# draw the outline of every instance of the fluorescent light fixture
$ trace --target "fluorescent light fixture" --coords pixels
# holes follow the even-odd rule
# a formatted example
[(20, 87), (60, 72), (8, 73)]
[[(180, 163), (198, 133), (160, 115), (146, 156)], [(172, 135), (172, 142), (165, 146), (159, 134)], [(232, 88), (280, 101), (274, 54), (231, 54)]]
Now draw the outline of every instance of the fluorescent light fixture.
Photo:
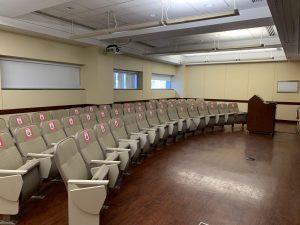
[(248, 62), (255, 62), (266, 61), (270, 61), (276, 59), (273, 57), (263, 57), (259, 58), (252, 58), (236, 59), (218, 60), (208, 60), (200, 62), (194, 62), (184, 64), (186, 65), (193, 65), (210, 64), (216, 64), (221, 63), (219, 64), (226, 63), (231, 63)]
[(221, 51), (216, 51), (204, 53), (198, 53), (184, 54), (183, 56), (189, 57), (196, 56), (201, 56), (218, 55), (234, 54), (249, 53), (266, 52), (270, 52), (277, 51), (277, 48), (259, 48), (257, 49), (245, 49), (237, 50), (229, 51), (231, 50)]

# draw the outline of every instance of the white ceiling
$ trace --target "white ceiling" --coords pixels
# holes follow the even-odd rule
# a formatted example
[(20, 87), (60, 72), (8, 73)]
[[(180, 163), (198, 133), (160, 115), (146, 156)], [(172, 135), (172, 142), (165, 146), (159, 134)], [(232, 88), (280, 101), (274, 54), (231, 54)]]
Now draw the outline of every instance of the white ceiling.
[[(284, 51), (279, 49), (281, 43), (268, 6), (267, 0), (72, 0), (0, 0), (0, 27), (6, 29), (54, 38), (58, 38), (66, 42), (97, 45), (104, 47), (109, 44), (114, 43), (121, 45), (122, 52), (139, 56), (172, 63), (179, 64), (189, 60), (200, 60), (199, 56), (190, 58), (176, 54), (155, 55), (155, 53), (173, 50), (188, 51), (216, 47), (240, 47), (251, 45), (264, 44), (268, 47), (274, 47), (273, 56), (281, 59), (285, 59)], [(88, 33), (92, 31), (138, 24), (154, 21), (158, 21), (162, 18), (167, 19), (181, 18), (228, 11), (235, 8), (239, 10), (240, 15), (236, 16), (174, 25), (112, 33), (85, 38), (74, 38), (74, 36)], [(265, 27), (273, 27), (275, 35), (271, 37)], [(236, 59), (236, 54), (224, 54), (224, 60), (229, 58)], [(257, 53), (256, 57), (269, 58), (267, 53)], [(255, 58), (255, 53), (246, 53), (246, 57)], [(223, 56), (218, 56), (221, 60)]]

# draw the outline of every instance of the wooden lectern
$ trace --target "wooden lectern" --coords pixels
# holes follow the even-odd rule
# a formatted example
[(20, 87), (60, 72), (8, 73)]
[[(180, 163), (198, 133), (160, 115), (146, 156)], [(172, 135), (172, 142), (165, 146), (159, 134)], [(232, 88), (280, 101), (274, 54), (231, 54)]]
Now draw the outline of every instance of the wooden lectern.
[(247, 128), (250, 133), (255, 133), (270, 134), (274, 135), (275, 129), (276, 106), (276, 103), (272, 102), (266, 102), (260, 97), (256, 95), (254, 95), (248, 102), (248, 111), (247, 124)]

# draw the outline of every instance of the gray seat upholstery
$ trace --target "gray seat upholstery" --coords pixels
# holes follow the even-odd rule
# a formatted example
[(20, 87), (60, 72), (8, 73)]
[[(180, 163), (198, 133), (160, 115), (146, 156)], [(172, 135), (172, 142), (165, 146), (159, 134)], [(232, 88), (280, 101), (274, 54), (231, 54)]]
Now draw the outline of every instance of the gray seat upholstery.
[(141, 149), (144, 154), (150, 151), (151, 147), (149, 136), (149, 135), (146, 130), (140, 130), (138, 126), (136, 121), (135, 114), (128, 114), (123, 117), (124, 124), (128, 135), (129, 135), (131, 139), (136, 139), (140, 141), (140, 143)]
[[(39, 164), (39, 160), (34, 159), (24, 162), (21, 155), (17, 149), (11, 136), (9, 133), (0, 133), (0, 190), (1, 188), (0, 197), (0, 216), (3, 215), (7, 216), (14, 215), (18, 214), (20, 209), (20, 205), (22, 205), (34, 194), (38, 191), (40, 183), (40, 177), (38, 168)], [(9, 221), (0, 221), (1, 224), (10, 224)]]
[(188, 113), (187, 104), (183, 103), (184, 104), (179, 104), (177, 107), (178, 115), (180, 119), (185, 119), (187, 122), (187, 126), (189, 130), (189, 131), (193, 132), (196, 131), (199, 123), (199, 119), (196, 117), (191, 118)]
[(96, 112), (96, 117), (98, 122), (105, 122), (109, 123), (107, 122), (111, 119), (111, 115), (109, 111), (104, 109), (100, 109), (100, 110)]
[(109, 125), (113, 136), (116, 141), (120, 142), (122, 141), (126, 143), (127, 144), (129, 144), (131, 149), (130, 154), (131, 159), (135, 161), (137, 160), (141, 152), (141, 149), (139, 139), (135, 137), (131, 137), (134, 139), (131, 139), (129, 135), (128, 135), (124, 126), (124, 124), (121, 118), (114, 118), (109, 121)]
[(105, 122), (100, 122), (99, 124), (95, 125), (94, 130), (97, 138), (101, 147), (107, 156), (110, 157), (110, 155), (115, 155), (115, 153), (118, 153), (119, 157), (118, 159), (121, 161), (120, 168), (123, 172), (124, 171), (128, 168), (129, 164), (129, 152), (131, 151), (130, 146), (129, 144), (125, 142), (117, 143), (114, 138), (110, 130), (110, 129), (109, 125)]
[(114, 103), (113, 105), (112, 103), (112, 109), (117, 109), (115, 108), (122, 109), (123, 108), (123, 104), (118, 103)]
[(174, 103), (175, 102), (168, 102), (168, 104), (167, 113), (171, 121), (177, 121), (178, 123), (178, 131), (183, 133), (187, 132), (187, 131), (189, 127), (189, 121), (186, 121), (189, 119), (184, 118), (180, 118), (177, 111), (176, 106)]
[(109, 113), (111, 110), (111, 106), (109, 105), (99, 105), (98, 109), (99, 107), (99, 110), (107, 110)]
[(106, 186), (109, 182), (108, 180), (104, 180), (107, 176), (109, 168), (104, 165), (100, 166), (98, 170), (90, 171), (87, 167), (80, 153), (74, 137), (69, 137), (62, 140), (56, 145), (54, 158), (61, 176), (64, 181), (68, 191), (68, 203), (69, 225), (80, 225), (84, 224), (95, 225), (99, 225), (99, 214), (107, 195)]
[(54, 110), (50, 112), (52, 116), (52, 118), (56, 120), (61, 121), (62, 118), (69, 116), (69, 114), (68, 110), (62, 109), (60, 110)]
[(80, 118), (80, 120), (84, 129), (93, 129), (96, 124), (97, 124), (97, 120), (95, 114), (93, 113), (84, 113), (79, 116)]
[(123, 108), (112, 108), (111, 113), (111, 118), (122, 118), (123, 116)]
[(32, 124), (32, 123), (28, 114), (22, 114), (20, 115), (14, 115), (9, 117), (8, 122), (9, 127), (11, 134), (13, 134), (16, 128), (19, 127), (24, 127)]
[(35, 125), (31, 125), (29, 126), (16, 128), (14, 134), (17, 146), (19, 150), (23, 157), (30, 159), (38, 159), (40, 162), (40, 172), (41, 178), (46, 179), (51, 179), (55, 178), (58, 174), (57, 169), (53, 160), (54, 149), (50, 148), (48, 149), (46, 144), (44, 140), (41, 135), (39, 128)]
[(121, 162), (115, 160), (119, 157), (117, 152), (113, 152), (115, 153), (106, 156), (99, 144), (97, 140), (93, 130), (89, 129), (85, 129), (85, 130), (78, 132), (75, 137), (77, 141), (81, 155), (82, 155), (85, 162), (88, 168), (92, 171), (96, 169), (96, 170), (103, 165), (107, 166), (109, 168), (108, 175), (109, 183), (109, 187), (113, 188), (116, 184), (119, 174), (119, 170), (118, 166)]
[(137, 102), (133, 105), (136, 107), (141, 106), (146, 107), (146, 103), (144, 102)]
[(62, 124), (65, 132), (67, 136), (74, 136), (78, 131), (82, 131), (83, 129), (82, 125), (79, 118), (76, 116), (71, 116), (63, 118), (62, 119)]
[(228, 109), (228, 107), (226, 103), (219, 103), (218, 106), (219, 113), (224, 114), (225, 114), (225, 123), (226, 125), (230, 125), (234, 126), (235, 118), (235, 113), (230, 113)]
[(156, 110), (147, 110), (145, 114), (147, 119), (147, 121), (150, 127), (157, 127), (159, 130), (159, 135), (160, 139), (161, 139), (166, 141), (170, 134), (171, 136), (173, 132), (172, 129), (173, 128), (169, 128), (169, 124), (165, 123), (161, 123), (158, 118)]
[(124, 115), (131, 115), (135, 114), (135, 108), (131, 106), (129, 107), (124, 107), (123, 110)]
[(51, 121), (46, 121), (41, 123), (41, 133), (48, 147), (52, 146), (56, 143), (67, 137), (60, 122), (57, 120), (49, 120)]
[[(139, 130), (143, 130), (147, 132), (149, 134), (149, 138), (151, 145), (155, 146), (158, 144), (159, 140), (164, 138), (164, 135), (162, 134), (160, 139), (159, 130), (158, 126), (152, 127), (151, 128), (146, 118), (146, 116), (145, 112), (139, 112), (135, 114), (136, 121), (138, 126)], [(163, 129), (163, 132), (165, 132), (165, 129)]]
[(149, 110), (156, 110), (157, 109), (156, 102), (154, 102), (148, 101), (150, 102), (146, 102), (146, 109)]
[(6, 122), (4, 118), (0, 118), (0, 132), (3, 133), (4, 132), (9, 133), (10, 132), (7, 126)]
[(90, 113), (88, 112), (92, 113), (96, 113), (94, 112), (98, 111), (98, 107), (94, 105), (90, 105), (92, 106), (86, 106), (84, 109), (85, 112)]
[(216, 116), (216, 125), (219, 126), (224, 126), (226, 122), (225, 119), (225, 114), (220, 113), (218, 109), (218, 105), (217, 102), (212, 101), (208, 103), (207, 106), (210, 114), (212, 114)]
[[(194, 118), (194, 122), (196, 123), (197, 127), (198, 130), (202, 130), (202, 132), (205, 128), (206, 124), (205, 116), (201, 116), (198, 111), (197, 107), (193, 104), (188, 104), (187, 108), (189, 116), (192, 118)], [(196, 119), (197, 118), (199, 119)]]
[(133, 103), (124, 103), (123, 106), (124, 110), (126, 108), (135, 108), (135, 104)]
[(138, 112), (146, 112), (146, 107), (143, 105), (136, 105), (135, 107), (135, 111)]
[(68, 109), (70, 117), (71, 116), (74, 116), (72, 115), (78, 116), (83, 113), (84, 113), (84, 109), (80, 107), (75, 107), (77, 108), (72, 108)]
[(34, 112), (31, 114), (32, 124), (37, 125), (39, 128), (41, 124), (41, 123), (45, 121), (48, 121), (52, 119), (51, 113), (48, 111), (44, 111), (42, 112)]
[[(197, 104), (198, 111), (200, 115), (201, 116), (205, 116), (206, 126), (209, 127), (214, 127), (216, 124), (216, 115), (210, 114), (207, 107), (206, 102), (202, 101), (199, 101)], [(197, 103), (197, 100), (196, 101)]]
[(236, 103), (229, 103), (228, 106), (228, 111), (231, 113), (235, 113), (235, 123), (238, 124), (243, 124), (243, 125), (247, 123), (247, 112), (241, 112), (238, 107), (238, 104)]
[(169, 126), (169, 135), (174, 137), (178, 135), (178, 122), (176, 121), (171, 121), (168, 115), (167, 116), (167, 112), (166, 109), (162, 108), (158, 109), (157, 110), (157, 116), (161, 124), (168, 124)]
[(196, 100), (194, 99), (187, 99), (187, 103), (188, 105), (193, 104), (195, 105), (196, 104)]

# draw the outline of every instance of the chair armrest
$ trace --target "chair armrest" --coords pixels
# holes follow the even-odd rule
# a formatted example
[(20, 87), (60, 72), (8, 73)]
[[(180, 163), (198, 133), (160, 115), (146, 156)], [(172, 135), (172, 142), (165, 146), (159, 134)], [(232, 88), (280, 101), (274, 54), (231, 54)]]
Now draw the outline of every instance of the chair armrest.
[(117, 141), (122, 142), (139, 142), (139, 140), (125, 139), (120, 139)]
[(68, 180), (68, 184), (83, 185), (89, 185), (93, 186), (102, 185), (108, 185), (109, 181), (107, 180)]
[(129, 134), (133, 135), (144, 136), (148, 136), (148, 134), (144, 133), (136, 133), (134, 132)]
[(152, 128), (141, 128), (142, 130), (149, 131), (156, 131), (158, 129)]
[(125, 152), (130, 152), (131, 150), (132, 149), (122, 148), (114, 148), (108, 147), (110, 148), (106, 148), (106, 150), (110, 151)]
[[(45, 151), (41, 153), (44, 154), (54, 154), (55, 152), (55, 146), (53, 146), (51, 147)], [(56, 144), (55, 143), (55, 145), (56, 145)]]
[(2, 170), (1, 168), (0, 173), (0, 175), (23, 175), (27, 173), (29, 171), (27, 170)]
[(120, 161), (116, 161), (102, 160), (91, 160), (90, 164), (91, 163), (98, 164), (102, 164), (100, 165), (104, 164), (108, 165), (115, 164), (120, 164)]
[[(23, 184), (23, 180), (21, 175), (19, 174), (17, 175), (6, 176), (4, 177), (0, 177), (0, 197), (10, 202), (17, 202), (19, 198), (22, 188)], [(6, 207), (2, 205), (3, 204), (3, 200), (1, 200), (2, 204), (1, 202), (2, 207)], [(17, 214), (18, 210), (14, 213)]]
[(51, 158), (55, 156), (51, 154), (37, 153), (29, 153), (25, 156), (35, 158), (43, 158), (50, 157)]
[(25, 164), (18, 168), (18, 170), (26, 170), (28, 171), (39, 165), (40, 161), (36, 159), (31, 159), (33, 160), (28, 160)]

